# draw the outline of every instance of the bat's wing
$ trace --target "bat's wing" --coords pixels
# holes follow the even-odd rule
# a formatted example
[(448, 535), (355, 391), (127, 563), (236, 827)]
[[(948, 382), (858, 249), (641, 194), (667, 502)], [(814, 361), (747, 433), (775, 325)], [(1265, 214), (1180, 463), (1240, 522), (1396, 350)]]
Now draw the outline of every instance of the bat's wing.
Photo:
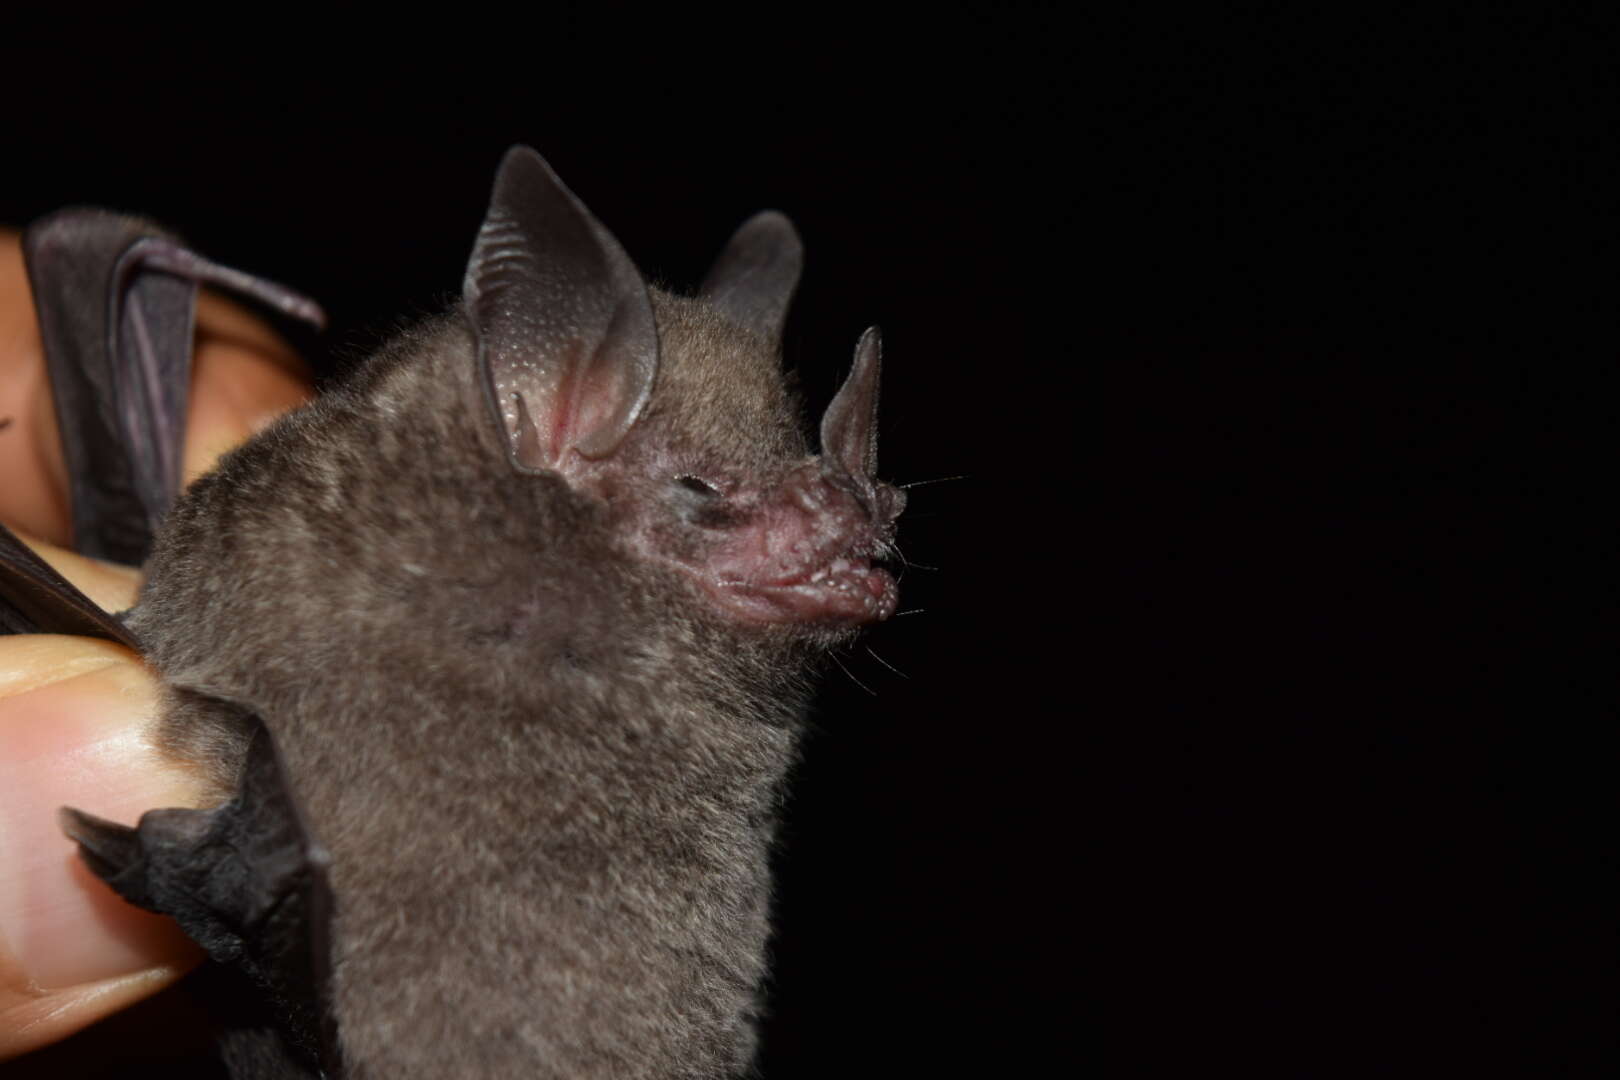
[(336, 1076), (339, 1071), (334, 1030), (328, 1019), (330, 894), (324, 852), (311, 841), (270, 736), (254, 715), (243, 711), (242, 721), (255, 727), (235, 797), (213, 810), (164, 809), (147, 812), (133, 830), (70, 808), (62, 811), (64, 829), (78, 844), (86, 864), (131, 904), (169, 915), (220, 964), (243, 974), (264, 991), (268, 1011), (259, 1026), (239, 1027), (235, 1056), (251, 1056), (252, 1065), (236, 1075)]
[[(198, 285), (223, 286), (293, 316), (320, 324), (324, 317), (314, 303), (284, 288), (208, 262), (150, 223), (100, 210), (73, 209), (46, 217), (26, 230), (23, 245), (49, 371), (69, 483), (75, 548), (86, 555), (133, 565), (145, 561), (160, 521), (178, 494)], [(232, 1016), (222, 1046), (236, 1076), (336, 1076), (333, 1033), (325, 1025), (330, 901), (323, 859), (297, 809), (269, 733), (252, 713), (239, 709), (244, 728), (254, 732), (233, 799), (214, 810), (152, 810), (133, 830), (69, 809), (62, 820), (88, 865), (128, 901), (172, 916), (221, 966), (245, 976), (263, 991), (262, 1015)], [(133, 635), (0, 525), (0, 632), (89, 634), (140, 648)]]
[(49, 633), (102, 637), (139, 650), (139, 644), (127, 628), (60, 575), (9, 530), (0, 524), (0, 634)]
[(86, 555), (132, 565), (145, 561), (158, 523), (178, 494), (197, 289), (204, 282), (246, 295), (286, 314), (320, 324), (324, 317), (316, 304), (286, 288), (213, 263), (186, 249), (172, 236), (148, 222), (100, 209), (63, 209), (30, 225), (23, 238), (23, 247), (51, 380), (69, 481), (75, 548)]
[[(287, 289), (211, 263), (180, 246), (174, 238), (148, 222), (96, 209), (69, 209), (38, 220), (24, 234), (23, 249), (38, 316), (65, 459), (76, 549), (86, 555), (134, 565), (145, 561), (157, 525), (178, 493), (196, 296), (199, 283), (215, 284), (249, 296), (290, 315), (321, 323), (319, 306)], [(0, 633), (58, 633), (99, 636), (137, 647), (127, 630), (54, 571), (0, 525)]]

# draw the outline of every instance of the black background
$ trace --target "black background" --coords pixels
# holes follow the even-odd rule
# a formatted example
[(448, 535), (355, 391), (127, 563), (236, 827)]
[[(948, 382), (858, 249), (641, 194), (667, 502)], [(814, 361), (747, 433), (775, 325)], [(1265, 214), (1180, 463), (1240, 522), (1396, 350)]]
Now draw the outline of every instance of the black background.
[[(902, 610), (830, 669), (784, 827), (773, 1004), (760, 1063), (764, 1076), (1009, 1074), (1050, 1058), (1087, 1075), (1165, 1075), (1207, 1065), (1258, 1075), (1432, 1075), (1530, 1060), (1543, 1076), (1578, 1060), (1584, 947), (1575, 928), (1596, 902), (1544, 882), (1580, 850), (1528, 822), (1599, 805), (1531, 725), (1568, 717), (1526, 707), (1514, 684), (1542, 555), (1511, 547), (1519, 496), (1543, 483), (1518, 446), (1546, 421), (1525, 406), (1538, 367), (1571, 356), (1543, 312), (1572, 238), (1560, 218), (1592, 129), (1585, 96), (1552, 76), (1581, 67), (1580, 29), (1554, 22), (1290, 21), (1065, 25), (1031, 17), (960, 18), (889, 30), (799, 16), (735, 42), (678, 19), (630, 47), (626, 27), (557, 19), (540, 30), (287, 43), (246, 57), (241, 37), (175, 42), (135, 28), (20, 60), (36, 102), (12, 120), (0, 215), (15, 224), (68, 201), (115, 205), (171, 223), (214, 259), (299, 286), (326, 303), (335, 325), (322, 342), (298, 338), (328, 370), (455, 294), (499, 154), (514, 141), (537, 147), (654, 279), (691, 286), (735, 224), (763, 205), (787, 210), (805, 236), (809, 261), (787, 340), (812, 410), (826, 403), (868, 323), (885, 330), (883, 473), (911, 490)], [(151, 1028), (116, 1020), (55, 1057), (131, 1043)]]

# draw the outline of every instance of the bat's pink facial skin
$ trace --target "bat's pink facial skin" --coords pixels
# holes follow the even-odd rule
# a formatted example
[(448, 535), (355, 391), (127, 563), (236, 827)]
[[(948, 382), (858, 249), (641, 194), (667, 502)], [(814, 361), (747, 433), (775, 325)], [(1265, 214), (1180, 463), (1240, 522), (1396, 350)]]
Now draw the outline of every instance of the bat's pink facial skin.
[(904, 500), (898, 489), (868, 481), (857, 485), (814, 460), (794, 470), (775, 489), (756, 499), (732, 497), (714, 542), (699, 561), (677, 563), (697, 577), (715, 604), (744, 623), (802, 623), (851, 627), (888, 618), (895, 609), (898, 594), (894, 577), (871, 561), (885, 554)]
[[(629, 540), (640, 558), (676, 568), (697, 584), (713, 608), (732, 623), (755, 626), (800, 626), (807, 630), (850, 629), (891, 616), (897, 605), (897, 584), (889, 572), (873, 563), (893, 554), (894, 525), (906, 501), (901, 491), (875, 479), (880, 345), (875, 327), (862, 335), (850, 374), (823, 414), (820, 430), (822, 455), (806, 459), (791, 440), (779, 440), (774, 454), (728, 453), (725, 439), (704, 439), (718, 421), (680, 425), (704, 406), (671, 409), (634, 429), (615, 455), (595, 461), (573, 457), (572, 481), (614, 508), (615, 531)], [(737, 360), (745, 378), (751, 360)], [(709, 377), (711, 387), (727, 375), (723, 373)]]

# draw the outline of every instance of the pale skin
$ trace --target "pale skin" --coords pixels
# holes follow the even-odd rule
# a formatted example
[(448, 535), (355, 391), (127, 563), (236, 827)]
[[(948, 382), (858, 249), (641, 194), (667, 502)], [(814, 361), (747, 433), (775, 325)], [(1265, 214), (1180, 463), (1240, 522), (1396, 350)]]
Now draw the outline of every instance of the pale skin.
[[(56, 808), (68, 804), (128, 825), (152, 807), (197, 805), (202, 787), (196, 777), (158, 755), (150, 738), (157, 700), (156, 684), (138, 657), (119, 646), (93, 639), (46, 635), (0, 636), (0, 1061), (51, 1044), (170, 985), (201, 959), (170, 921), (125, 905), (83, 867), (57, 824)], [(71, 553), (64, 468), (32, 301), (15, 232), (0, 228), (0, 518), (64, 575), (109, 611), (133, 604), (140, 578), (137, 570), (91, 560)], [(199, 298), (195, 355), (184, 460), (186, 480), (206, 471), (218, 456), (309, 396), (307, 367), (265, 324), (239, 307), (205, 293)]]

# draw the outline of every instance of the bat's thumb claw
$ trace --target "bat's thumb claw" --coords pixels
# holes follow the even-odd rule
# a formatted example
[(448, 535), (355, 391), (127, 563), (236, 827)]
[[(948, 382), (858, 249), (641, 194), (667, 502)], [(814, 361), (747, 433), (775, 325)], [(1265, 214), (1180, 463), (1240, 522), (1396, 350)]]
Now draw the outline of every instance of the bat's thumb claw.
[(65, 834), (78, 844), (86, 864), (102, 879), (109, 880), (141, 858), (140, 843), (136, 830), (105, 820), (72, 807), (62, 807), (57, 818)]

